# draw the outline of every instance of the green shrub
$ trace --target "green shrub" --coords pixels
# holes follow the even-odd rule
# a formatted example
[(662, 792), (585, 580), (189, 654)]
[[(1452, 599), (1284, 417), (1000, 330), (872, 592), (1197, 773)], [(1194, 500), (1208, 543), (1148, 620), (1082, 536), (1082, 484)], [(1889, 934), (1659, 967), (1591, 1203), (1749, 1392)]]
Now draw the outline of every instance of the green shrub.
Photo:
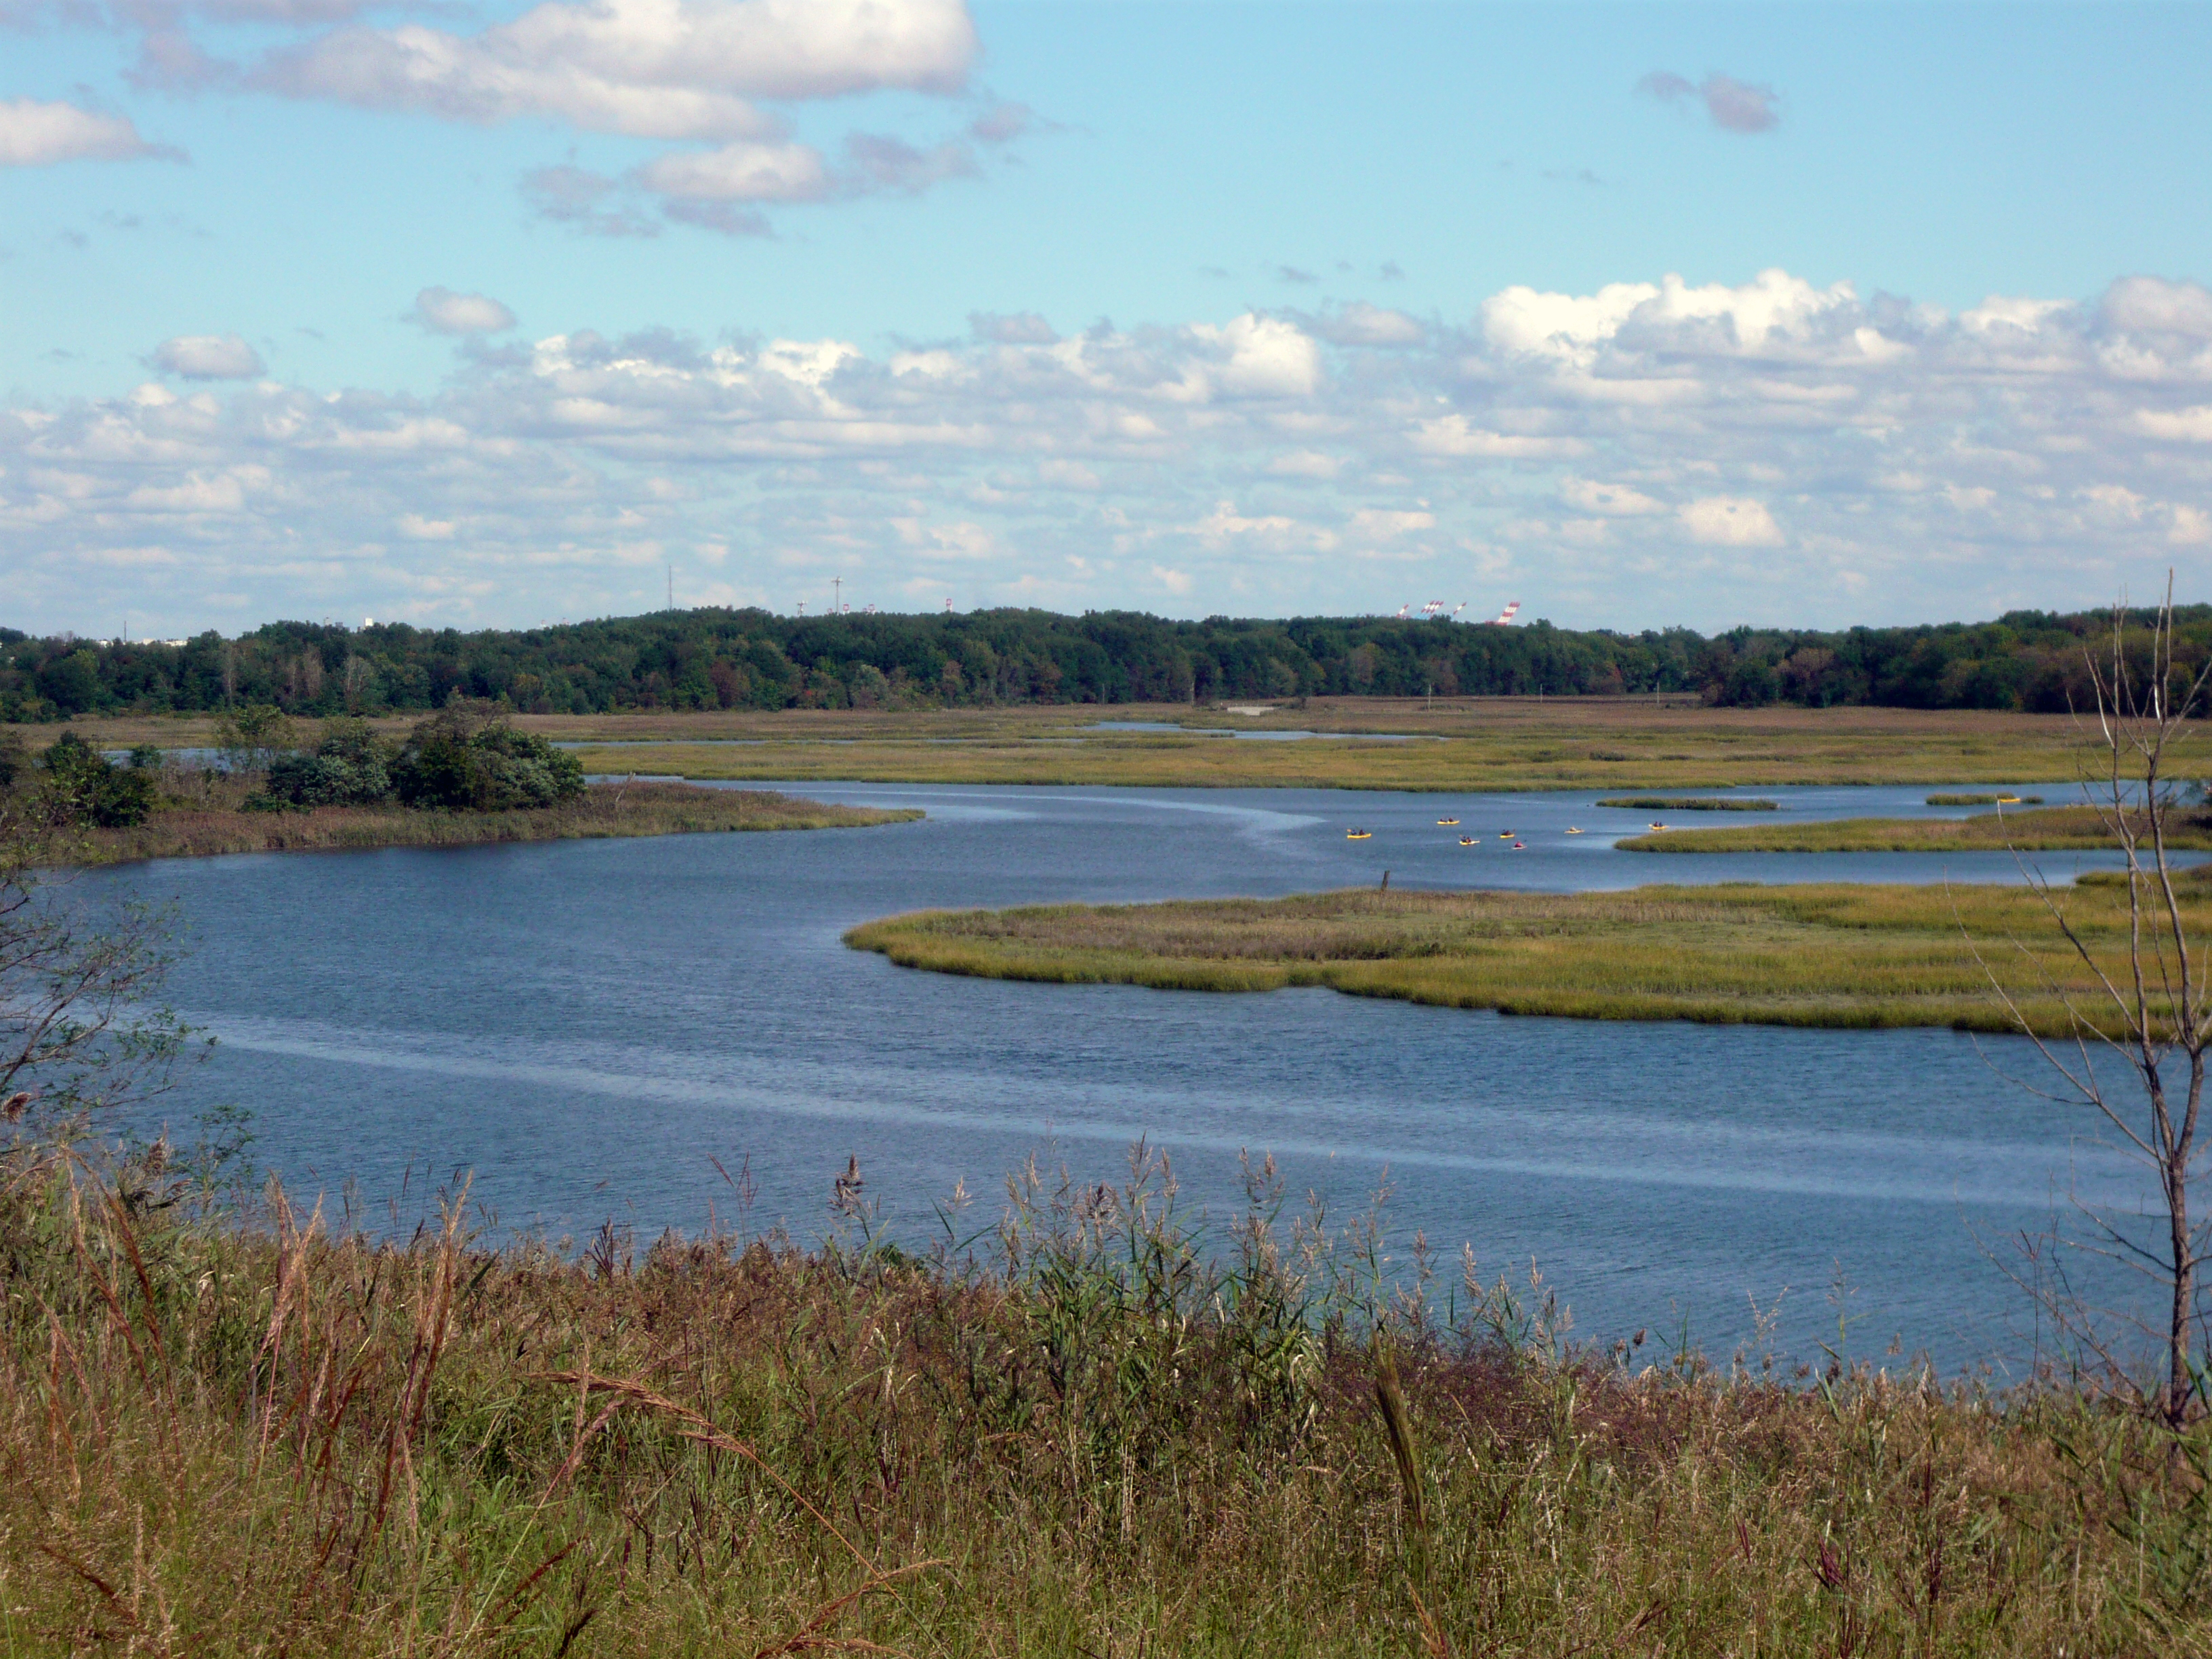
[(390, 767), (392, 782), (400, 800), (410, 806), (440, 810), (490, 811), (547, 806), (582, 793), (585, 773), (577, 759), (537, 736), (515, 731), (504, 719), (459, 704), (417, 725)]
[(126, 828), (143, 823), (159, 800), (155, 775), (144, 769), (118, 770), (75, 732), (64, 732), (41, 757), (39, 764), (45, 775), (43, 793), (49, 812), (60, 823), (90, 823), (103, 828)]
[(264, 772), (294, 746), (292, 721), (272, 704), (247, 704), (224, 716), (216, 726), (215, 745), (222, 756), (224, 769), (233, 774)]
[(314, 754), (285, 754), (270, 762), (264, 789), (246, 803), (246, 810), (263, 811), (378, 805), (393, 793), (386, 750), (362, 720), (332, 721)]

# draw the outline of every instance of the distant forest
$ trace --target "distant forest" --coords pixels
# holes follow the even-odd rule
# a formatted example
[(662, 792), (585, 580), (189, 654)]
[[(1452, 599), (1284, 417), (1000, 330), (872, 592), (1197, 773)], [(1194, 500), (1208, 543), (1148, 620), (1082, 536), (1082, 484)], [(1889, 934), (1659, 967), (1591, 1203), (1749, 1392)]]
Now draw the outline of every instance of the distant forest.
[[(755, 610), (697, 609), (513, 632), (274, 623), (234, 640), (210, 632), (180, 644), (39, 638), (0, 627), (0, 720), (49, 720), (86, 713), (198, 711), (259, 702), (310, 715), (418, 711), (443, 707), (455, 695), (501, 701), (523, 713), (597, 713), (628, 709), (944, 707), (1032, 703), (1188, 702), (1301, 696), (1609, 696), (1690, 691), (1723, 706), (1850, 704), (2053, 711), (2086, 705), (2088, 683), (2081, 653), (2107, 636), (2110, 613), (2013, 612), (1990, 623), (1824, 632), (1741, 629), (1709, 638), (1684, 629), (1631, 634), (1364, 617), (1181, 622), (1122, 611), (1069, 617), (1036, 611), (791, 618)], [(2212, 650), (2212, 605), (2177, 611), (2180, 653), (2195, 662)]]

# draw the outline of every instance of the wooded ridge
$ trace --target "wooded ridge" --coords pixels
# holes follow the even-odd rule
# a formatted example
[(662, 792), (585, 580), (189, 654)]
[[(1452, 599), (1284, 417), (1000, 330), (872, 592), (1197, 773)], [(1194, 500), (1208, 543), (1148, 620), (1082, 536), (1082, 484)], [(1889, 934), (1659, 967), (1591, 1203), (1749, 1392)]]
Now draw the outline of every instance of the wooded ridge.
[[(1130, 611), (1066, 616), (1035, 610), (803, 618), (716, 607), (502, 632), (276, 622), (233, 639), (211, 631), (180, 643), (40, 638), (0, 627), (0, 721), (46, 720), (76, 714), (209, 710), (259, 702), (304, 714), (396, 713), (442, 708), (456, 691), (532, 714), (586, 714), (630, 709), (940, 707), (1004, 704), (1167, 702), (1314, 696), (1594, 696), (1692, 692), (1724, 706), (1863, 704), (2063, 712), (2090, 702), (2085, 647), (2109, 648), (2110, 613), (2013, 612), (1990, 623), (1830, 631), (1741, 629), (1708, 638), (1686, 628), (1624, 633), (1366, 617), (1176, 621)], [(2177, 611), (2176, 656), (2185, 666), (2212, 653), (2212, 605)], [(2149, 611), (2129, 619), (2147, 653)]]

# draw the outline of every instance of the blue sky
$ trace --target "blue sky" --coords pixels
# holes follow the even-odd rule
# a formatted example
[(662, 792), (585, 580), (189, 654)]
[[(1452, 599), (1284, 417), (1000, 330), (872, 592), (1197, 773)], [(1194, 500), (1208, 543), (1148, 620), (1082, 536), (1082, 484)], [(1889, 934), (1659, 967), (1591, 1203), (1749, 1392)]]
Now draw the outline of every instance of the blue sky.
[(832, 577), (888, 609), (1013, 603), (1268, 615), (1511, 599), (1568, 625), (1896, 623), (2091, 603), (2163, 580), (2201, 599), (2212, 537), (2212, 306), (2205, 189), (2212, 8), (1139, 3), (884, 0), (555, 0), (533, 7), (360, 7), (351, 0), (0, 0), (0, 620), (25, 628), (164, 633), (307, 614), (498, 625), (650, 606), (673, 565), (679, 599), (818, 608)]

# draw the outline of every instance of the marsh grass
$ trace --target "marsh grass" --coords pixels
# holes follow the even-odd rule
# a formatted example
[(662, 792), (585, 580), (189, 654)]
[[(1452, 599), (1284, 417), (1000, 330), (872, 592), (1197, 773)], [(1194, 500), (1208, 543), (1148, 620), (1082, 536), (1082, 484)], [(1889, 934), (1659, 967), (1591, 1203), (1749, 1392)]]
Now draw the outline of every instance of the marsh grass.
[[(1661, 832), (1624, 839), (1615, 845), (1628, 851), (1672, 853), (1769, 852), (1989, 851), (2117, 850), (2117, 845), (2092, 806), (2069, 805), (2019, 811), (2002, 811), (1960, 819), (1932, 820), (1855, 819), (1832, 822)], [(2168, 817), (2166, 845), (2176, 851), (2212, 850), (2212, 811), (2176, 809)]]
[(1755, 798), (1716, 797), (1630, 796), (1600, 799), (1595, 804), (1601, 807), (1624, 809), (1709, 811), (1778, 811), (1778, 801)]
[(66, 842), (73, 862), (98, 865), (155, 858), (205, 856), (249, 852), (446, 846), (694, 833), (863, 827), (920, 819), (922, 812), (836, 806), (769, 791), (711, 789), (665, 782), (594, 785), (575, 799), (553, 807), (495, 812), (422, 811), (401, 806), (324, 807), (303, 812), (247, 812), (238, 809), (246, 788), (232, 781), (214, 779), (163, 805), (146, 823), (128, 829), (87, 829), (73, 832)]
[[(922, 913), (866, 924), (845, 935), (848, 945), (882, 952), (900, 965), (950, 974), (1064, 983), (1112, 982), (1177, 990), (1252, 992), (1299, 986), (1515, 1014), (1853, 1028), (1937, 1026), (1995, 1033), (2015, 1030), (1983, 965), (2000, 974), (2036, 1030), (2061, 1036), (2072, 1031), (2067, 1000), (2100, 1018), (2098, 986), (2027, 890), (2008, 885), (1728, 884), (1575, 894), (1354, 890), (1285, 898)], [(2060, 892), (2067, 914), (2106, 970), (2123, 979), (2128, 927), (2124, 886), (2116, 880)], [(2191, 927), (2212, 922), (2212, 884), (2189, 882)]]
[[(1462, 792), (1597, 787), (1644, 793), (1788, 784), (1964, 783), (2075, 779), (2094, 750), (2066, 717), (1869, 708), (1730, 710), (1620, 699), (1464, 699), (1420, 701), (1316, 697), (1253, 719), (1172, 707), (1038, 707), (908, 712), (851, 710), (544, 718), (518, 723), (577, 741), (629, 737), (652, 742), (580, 751), (591, 769), (642, 768), (696, 778), (1176, 787), (1284, 787)], [(1235, 744), (1205, 733), (1224, 728), (1249, 731), (1312, 729), (1356, 740)], [(1189, 734), (1097, 732), (1095, 723), (1112, 718), (1163, 720), (1194, 728)], [(1360, 743), (1358, 736), (1409, 735), (1426, 741)]]
[[(1924, 804), (1929, 806), (1965, 806), (1997, 805), (2005, 799), (1997, 794), (1987, 793), (1939, 793), (1926, 796)], [(2016, 797), (2017, 805), (2042, 805), (2045, 797), (2031, 794)]]
[[(1732, 709), (1703, 708), (1695, 699), (1312, 698), (1248, 718), (1185, 705), (1042, 705), (921, 708), (684, 711), (638, 709), (593, 715), (517, 715), (516, 726), (553, 739), (581, 743), (586, 769), (726, 780), (1336, 787), (1439, 792), (1600, 787), (1640, 793), (1784, 784), (1964, 783), (2075, 780), (2096, 750), (2085, 732), (2066, 716), (1867, 708)], [(84, 716), (70, 726), (99, 744), (206, 745), (214, 737), (210, 717)], [(1223, 729), (1412, 735), (1431, 741), (1224, 743), (1205, 733)], [(1101, 732), (1098, 721), (1152, 720), (1191, 728), (1190, 734)], [(64, 727), (9, 727), (35, 750)], [(418, 716), (392, 716), (372, 723), (397, 736)], [(2199, 758), (2183, 769), (2203, 776), (2208, 763)]]
[(1249, 1208), (1215, 1223), (1182, 1205), (1165, 1163), (1139, 1152), (1118, 1187), (1021, 1171), (999, 1217), (977, 1223), (956, 1195), (936, 1250), (900, 1250), (858, 1218), (815, 1249), (718, 1227), (638, 1249), (611, 1225), (583, 1252), (472, 1243), (454, 1194), (443, 1224), (388, 1243), (300, 1213), (277, 1190), (246, 1214), (196, 1206), (148, 1156), (106, 1177), (70, 1156), (19, 1145), (0, 1159), (0, 1249), (9, 1285), (0, 1347), (0, 1638), (10, 1653), (583, 1655), (878, 1653), (983, 1656), (2167, 1653), (2207, 1641), (2203, 1430), (2168, 1431), (2055, 1385), (2001, 1395), (1836, 1358), (1817, 1379), (1750, 1352), (1716, 1367), (1687, 1351), (1654, 1361), (1638, 1334), (1603, 1350), (1571, 1346), (1549, 1298), (1414, 1249), (1394, 1261), (1375, 1217), (1288, 1216), (1271, 1170), (1252, 1170)]

